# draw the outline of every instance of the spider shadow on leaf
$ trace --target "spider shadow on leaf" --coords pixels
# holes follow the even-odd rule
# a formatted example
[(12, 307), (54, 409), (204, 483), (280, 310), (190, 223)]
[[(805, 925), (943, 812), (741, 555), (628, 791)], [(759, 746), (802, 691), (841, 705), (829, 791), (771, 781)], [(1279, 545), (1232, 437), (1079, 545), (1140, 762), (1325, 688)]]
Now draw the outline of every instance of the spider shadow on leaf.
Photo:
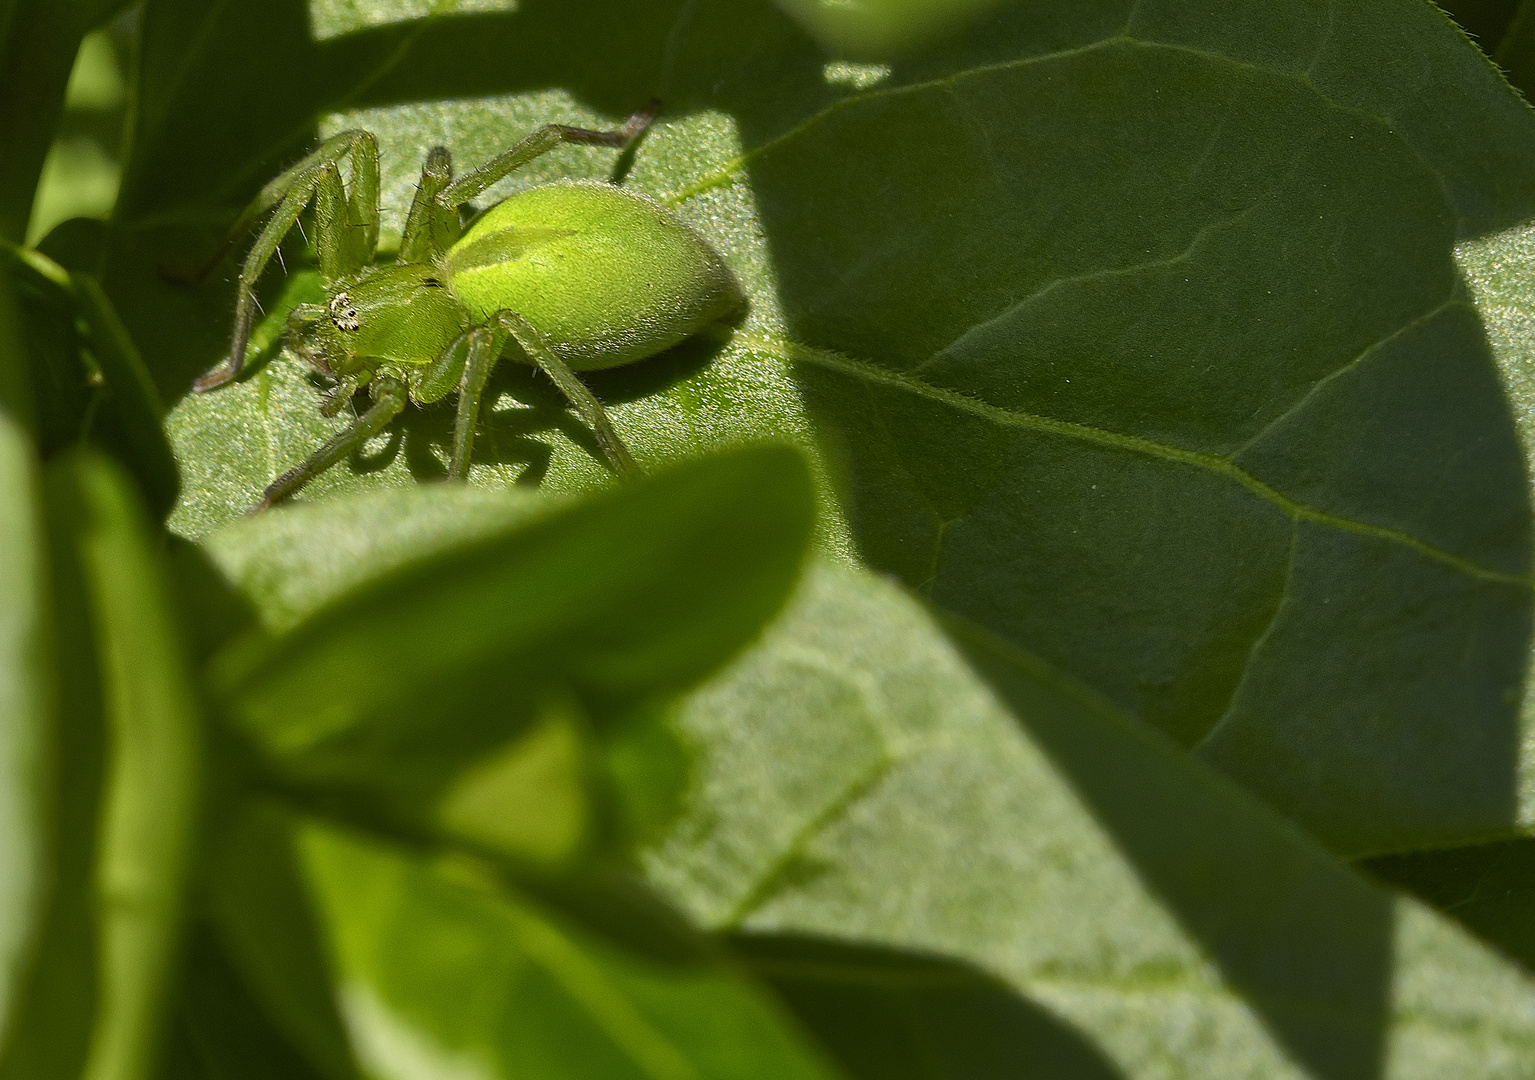
[[(553, 448), (544, 436), (556, 432), (593, 457), (601, 456), (595, 436), (568, 407), (558, 389), (537, 370), (524, 364), (504, 363), (497, 367), (487, 388), (487, 407), (481, 414), (473, 461), (477, 465), (523, 466), (513, 483), (526, 487), (540, 487), (553, 460)], [(348, 460), (353, 474), (374, 473), (390, 466), (403, 452), (406, 468), (418, 482), (442, 481), (448, 474), (443, 458), (452, 441), (454, 412), (450, 402), (406, 409), (380, 440)], [(589, 386), (607, 404), (623, 404), (661, 393), (707, 368), (728, 342), (728, 333), (702, 334), (641, 363), (584, 375)], [(316, 373), (309, 379), (318, 397), (329, 384)]]
[(728, 344), (732, 333), (744, 318), (747, 305), (743, 304), (732, 319), (695, 335), (673, 347), (640, 363), (583, 373), (583, 378), (591, 390), (603, 401), (612, 404), (626, 403), (659, 394), (697, 375), (713, 362)]

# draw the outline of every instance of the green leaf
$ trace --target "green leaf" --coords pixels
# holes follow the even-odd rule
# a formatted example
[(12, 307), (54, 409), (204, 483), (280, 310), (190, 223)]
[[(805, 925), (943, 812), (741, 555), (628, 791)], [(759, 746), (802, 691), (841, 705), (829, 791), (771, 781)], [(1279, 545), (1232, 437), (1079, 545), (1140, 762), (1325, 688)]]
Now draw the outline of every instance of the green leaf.
[(106, 450), (131, 470), (156, 516), (163, 517), (177, 501), (177, 467), (162, 426), (163, 408), (138, 351), (96, 281), (85, 273), (68, 273), (40, 253), (0, 249), (0, 271), (6, 274), (19, 299), (22, 352), (15, 367), (16, 393), (30, 392), (28, 401), (19, 407), (35, 429), (40, 452), (46, 458), (84, 442)]
[(328, 1080), (356, 1080), (357, 1075), (334, 995), (329, 961), (294, 844), (290, 817), (275, 805), (251, 802), (234, 812), (221, 833), (209, 873), (209, 909), (224, 953), (249, 994), (265, 1007), (275, 1028)]
[(19, 244), (25, 239), (32, 203), (46, 154), (63, 111), (65, 94), (77, 51), (86, 32), (126, 3), (121, 0), (14, 0), (0, 9), (0, 144), (7, 151), (0, 159), (0, 239)]
[[(16, 1021), (20, 987), (37, 945), (49, 871), (48, 824), (51, 781), (47, 752), (55, 705), (50, 637), (49, 588), (38, 464), (26, 432), (0, 397), (0, 865), (6, 868), (0, 879), (0, 1047)], [(9, 294), (0, 282), (0, 368), (19, 369), (18, 345)]]
[[(481, 674), (510, 707), (564, 681), (598, 702), (630, 703), (685, 688), (737, 650), (778, 606), (797, 574), (810, 520), (808, 481), (798, 454), (783, 448), (758, 448), (682, 465), (534, 523), (411, 565), (337, 602), (282, 637), (256, 639), (220, 660), (218, 677), (241, 725), (277, 753), (292, 754), (341, 735), (379, 715), (418, 711), (414, 724), (443, 712), (444, 694), (456, 707), (478, 700)], [(505, 676), (512, 671), (529, 680), (521, 685)]]
[(20, 988), (0, 1056), (0, 1076), (8, 1080), (78, 1080), (85, 1063), (98, 1011), (99, 915), (95, 888), (105, 751), (103, 691), (89, 587), (77, 550), (76, 520), (51, 498), (47, 500), (49, 591), (57, 723), (50, 735), (52, 763), (48, 811), (47, 905), (24, 985)]
[(1519, 0), (1448, 0), (1438, 5), (1489, 56), (1496, 57), (1502, 42), (1510, 27), (1520, 6)]
[(345, 831), (311, 824), (302, 828), (298, 843), (334, 959), (342, 1009), (355, 1052), (368, 1074), (387, 1080), (444, 1074), (491, 1078), (516, 1076), (644, 1078), (648, 1080), (829, 1077), (834, 1074), (758, 993), (723, 967), (663, 965), (630, 955), (543, 910), (529, 900), (480, 880), (471, 867), (427, 862)]
[(708, 955), (666, 961), (631, 953), (485, 877), (466, 862), (432, 859), (316, 821), (297, 820), (270, 806), (257, 806), (224, 837), (214, 876), (214, 912), (231, 959), (281, 1028), (336, 1080), (355, 1076), (352, 1057), (376, 1080), (430, 1076), (455, 1067), (468, 1076), (807, 1077), (832, 1076), (760, 992)]
[(176, 502), (178, 481), (176, 464), (162, 429), (163, 409), (138, 351), (97, 282), (87, 274), (73, 273), (69, 277), (78, 310), (87, 330), (87, 344), (107, 388), (107, 400), (96, 417), (92, 434), (97, 442), (110, 449), (132, 470), (151, 509), (162, 518)]
[(173, 968), (196, 803), (199, 710), (143, 512), (123, 473), (101, 456), (81, 453), (60, 458), (48, 471), (49, 508), (68, 532), (59, 557), (77, 560), (94, 628), (105, 724), (110, 748), (104, 771), (94, 869), (95, 933), (99, 944), (97, 1005), (84, 1072), (92, 1080), (139, 1080), (153, 1069), (166, 985)]
[[(1161, 736), (1013, 647), (965, 623), (935, 617), (896, 587), (868, 575), (822, 565), (758, 647), (689, 698), (680, 722), (704, 750), (694, 804), (669, 837), (646, 856), (651, 880), (707, 927), (838, 939), (953, 958), (982, 968), (1023, 997), (1009, 1023), (1028, 1034), (1043, 1011), (1066, 1028), (1047, 1037), (1068, 1062), (1060, 1077), (1102, 1077), (1104, 1059), (1127, 1080), (1175, 1075), (1326, 1078), (1515, 1076), (1535, 1052), (1535, 984), (1438, 915), (1366, 883), (1310, 840)], [(860, 1008), (854, 971), (850, 987), (822, 1006)], [(791, 964), (782, 977), (802, 984), (817, 974)], [(916, 978), (924, 969), (913, 960), (893, 966)]]
[[(461, 167), (484, 159), (542, 120), (608, 125), (655, 93), (668, 110), (637, 152), (625, 181), (672, 204), (723, 252), (750, 292), (750, 311), (730, 336), (589, 379), (644, 466), (774, 432), (810, 448), (822, 497), (821, 545), (901, 578), (940, 605), (1034, 652), (1201, 755), (1347, 854), (1483, 839), (1522, 823), (1516, 749), (1531, 611), (1530, 506), (1521, 438), (1452, 249), (1535, 216), (1535, 117), (1442, 15), (1417, 0), (1358, 5), (1227, 0), (1196, 15), (1178, 3), (1011, 4), (925, 51), (882, 65), (831, 64), (789, 19), (760, 3), (547, 5), (396, 21), (371, 5), (322, 5), (328, 37), (311, 41), (298, 5), (197, 7), (167, 0), (146, 11), (143, 110), (104, 280), (168, 400), (223, 355), (230, 288), (177, 289), (154, 278), (158, 262), (196, 263), (216, 242), (212, 227), (301, 146), (306, 130), (367, 126), (382, 140), (386, 231), (398, 228), (424, 146), (446, 144)], [(314, 414), (315, 391), (296, 362), (276, 359), (242, 385), (177, 405), (169, 424), (190, 487), (176, 529), (201, 536), (332, 429)], [(497, 376), (473, 479), (574, 493), (607, 481), (588, 441), (540, 378), (510, 365)], [(441, 475), (451, 409), (413, 410), (392, 435), (314, 486), (313, 497)], [(566, 147), (509, 184), (612, 172), (610, 152)]]
[(16, 382), (15, 391), (27, 393), (28, 401), (18, 408), (32, 430), (40, 453), (44, 459), (78, 443), (84, 437), (86, 416), (92, 411), (96, 394), (91, 371), (84, 361), (75, 305), (66, 284), (67, 277), (46, 260), (30, 260), (13, 248), (0, 248), (0, 267), (15, 298), (19, 323), (20, 351), (9, 377)]
[(166, 1080), (319, 1080), (319, 1076), (265, 1017), (259, 1004), (253, 999), (210, 930), (203, 925), (191, 937), (177, 993), (176, 1011), (162, 1073)]
[(519, 489), (486, 490), (453, 485), (425, 485), (370, 493), (318, 506), (300, 503), (233, 523), (202, 542), (212, 561), (255, 610), (263, 626), (276, 633), (289, 630), (337, 599), (409, 565), (516, 529), (556, 510), (566, 502)]
[(592, 807), (587, 793), (588, 749), (580, 717), (572, 710), (555, 708), (536, 718), (529, 730), (460, 773), (442, 794), (436, 809), (436, 820), (446, 834), (523, 861), (552, 867), (567, 862), (580, 853), (592, 830)]
[(1535, 78), (1535, 7), (1525, 1), (1517, 5), (1517, 11), (1497, 45), (1496, 51), (1488, 50), (1506, 72), (1511, 83), (1527, 95)]
[[(307, 606), (315, 613), (283, 635), (258, 633), (228, 650), (214, 665), (233, 718), (292, 783), (340, 787), (376, 826), (438, 833), (545, 871), (570, 871), (607, 838), (620, 843), (651, 831), (672, 814), (686, 774), (686, 754), (648, 705), (693, 684), (747, 643), (777, 608), (797, 576), (811, 518), (809, 482), (797, 453), (784, 448), (758, 448), (695, 462), (578, 504), (528, 515), (527, 499), (440, 489), (358, 503), (334, 515), (278, 513), (240, 527), (212, 548), (260, 606), (281, 622)], [(317, 554), (295, 586), (263, 593), (263, 586), (309, 554)], [(380, 523), (372, 532), (354, 528), (368, 519)]]

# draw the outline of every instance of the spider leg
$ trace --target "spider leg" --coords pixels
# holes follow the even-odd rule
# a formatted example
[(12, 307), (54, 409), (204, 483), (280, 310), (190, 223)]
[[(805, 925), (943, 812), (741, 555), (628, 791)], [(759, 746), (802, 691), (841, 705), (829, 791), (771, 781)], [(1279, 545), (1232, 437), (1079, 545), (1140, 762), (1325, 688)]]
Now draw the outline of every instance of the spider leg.
[[(377, 228), (377, 207), (375, 203), (371, 218), (355, 221), (336, 161), (324, 159), (294, 178), (245, 259), (238, 282), (236, 310), (228, 363), (194, 382), (193, 391), (204, 392), (221, 387), (237, 378), (243, 366), (256, 307), (255, 284), (312, 197), (315, 201), (318, 227), (316, 240), (322, 277), (329, 282), (354, 275), (372, 260)], [(359, 180), (371, 173), (374, 186), (377, 182), (376, 149), (353, 159), (354, 178)], [(371, 136), (359, 143), (372, 147)]]
[(353, 424), (333, 437), (301, 463), (285, 472), (264, 490), (262, 497), (250, 512), (262, 510), (292, 495), (313, 478), (343, 460), (384, 429), (404, 408), (407, 402), (406, 388), (398, 380), (381, 375), (370, 383), (369, 390), (372, 404)]
[(640, 470), (614, 430), (602, 405), (568, 365), (557, 356), (542, 333), (520, 315), (510, 310), (496, 312), (480, 330), (489, 330), (488, 359), (482, 370), (477, 366), (472, 346), (460, 390), (459, 410), (455, 431), (453, 464), (466, 472), (479, 409), (480, 392), (508, 337), (516, 341), (528, 360), (547, 374), (593, 433), (610, 468), (619, 476), (633, 476)]
[(477, 426), (484, 387), (504, 345), (505, 337), (492, 323), (473, 328), (468, 334), (468, 352), (459, 386), (458, 405), (448, 475), (448, 480), (461, 481), (466, 479)]
[(207, 262), (196, 270), (188, 271), (162, 268), (166, 276), (189, 285), (199, 284), (219, 266), (232, 248), (255, 227), (256, 223), (281, 202), (297, 180), (325, 162), (337, 163), (351, 156), (354, 192), (372, 192), (374, 225), (373, 236), (376, 245), (378, 176), (377, 169), (377, 143), (371, 132), (351, 128), (327, 139), (315, 150), (268, 182), (233, 222)]
[(430, 404), (443, 398), (460, 386), (466, 362), (465, 352), (473, 333), (472, 327), (460, 335), (434, 360), (417, 374), (412, 381), (411, 390), (412, 399), (419, 404)]
[(446, 186), (437, 197), (442, 206), (454, 209), (477, 196), (496, 182), (518, 168), (565, 143), (621, 147), (628, 147), (650, 126), (660, 108), (659, 102), (653, 100), (632, 115), (618, 130), (602, 132), (556, 124), (543, 125), (506, 151)]
[(456, 210), (442, 204), (438, 197), (451, 181), (452, 173), (451, 156), (445, 147), (437, 146), (428, 152), (403, 231), (398, 257), (400, 262), (425, 262), (447, 250), (457, 238), (459, 230)]

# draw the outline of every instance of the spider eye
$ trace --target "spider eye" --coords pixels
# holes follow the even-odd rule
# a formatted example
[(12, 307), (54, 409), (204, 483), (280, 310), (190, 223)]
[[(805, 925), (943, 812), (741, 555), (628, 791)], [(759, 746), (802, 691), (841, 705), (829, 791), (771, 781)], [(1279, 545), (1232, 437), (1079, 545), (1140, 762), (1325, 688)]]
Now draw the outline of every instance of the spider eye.
[(360, 326), (357, 309), (353, 304), (349, 294), (340, 291), (329, 302), (329, 314), (334, 326), (343, 331), (356, 331)]

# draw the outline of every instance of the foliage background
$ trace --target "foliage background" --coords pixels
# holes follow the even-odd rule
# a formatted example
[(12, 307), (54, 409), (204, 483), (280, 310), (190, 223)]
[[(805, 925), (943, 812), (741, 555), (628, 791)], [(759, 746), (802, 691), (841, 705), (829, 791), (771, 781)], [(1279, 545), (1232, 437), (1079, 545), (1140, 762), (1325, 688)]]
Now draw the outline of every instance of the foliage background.
[[(0, 894), (0, 1076), (395, 1077), (1522, 1077), (1535, 1068), (1529, 691), (1535, 120), (1517, 88), (1535, 77), (1535, 14), (1491, 1), (1444, 13), (1422, 2), (876, 4), (861, 23), (833, 4), (290, 0), (250, 5), (151, 0), (136, 8), (15, 1), (0, 9), (0, 225), (10, 240), (1, 327), (1, 852), (15, 870)], [(324, 436), (313, 385), (275, 340), (285, 309), (319, 287), (297, 237), (266, 284), (260, 370), (228, 392), (185, 396), (226, 345), (230, 282), (176, 287), (159, 270), (198, 262), (245, 199), (318, 134), (368, 126), (383, 145), (386, 230), (397, 228), (425, 147), (443, 143), (466, 168), (541, 121), (608, 126), (654, 94), (666, 112), (632, 156), (567, 147), (508, 181), (505, 190), (567, 176), (620, 179), (671, 204), (725, 254), (751, 294), (739, 324), (591, 382), (651, 479), (616, 491), (550, 387), (505, 364), (467, 491), (438, 488), (450, 412), (422, 409), (283, 513), (238, 520), (264, 484)]]

